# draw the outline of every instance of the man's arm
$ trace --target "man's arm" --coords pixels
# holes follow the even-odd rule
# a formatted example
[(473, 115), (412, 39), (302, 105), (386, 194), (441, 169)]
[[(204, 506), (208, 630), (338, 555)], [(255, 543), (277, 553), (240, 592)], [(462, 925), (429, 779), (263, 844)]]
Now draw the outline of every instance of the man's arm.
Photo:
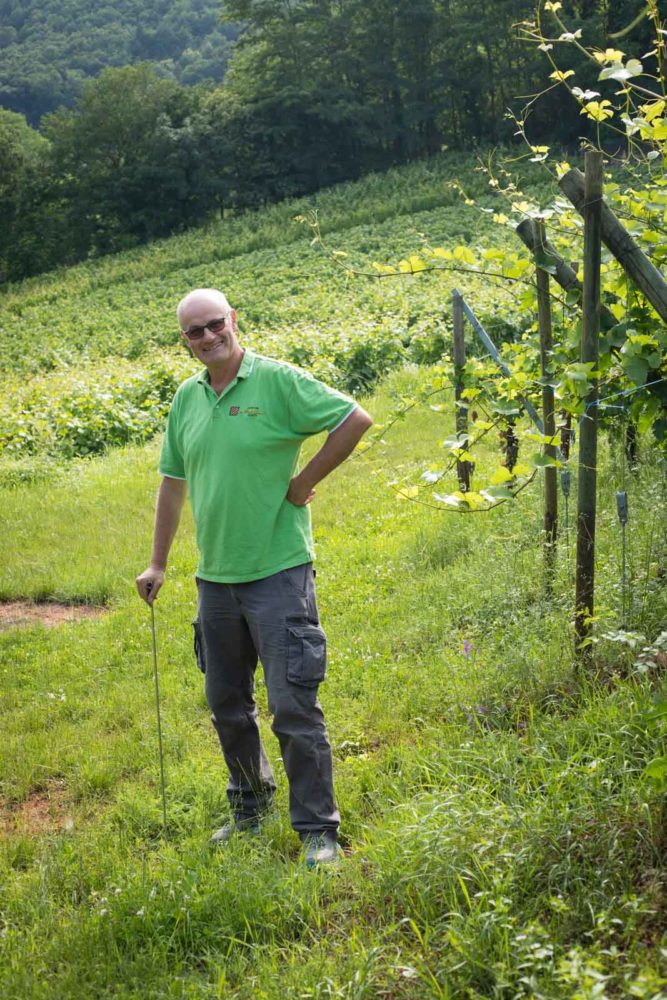
[(372, 418), (358, 405), (338, 428), (329, 434), (324, 444), (297, 476), (291, 480), (287, 494), (287, 499), (296, 506), (302, 506), (310, 503), (315, 494), (315, 486), (347, 458), (363, 435), (373, 423)]
[(160, 485), (157, 502), (152, 555), (149, 567), (135, 579), (139, 595), (150, 605), (155, 599), (164, 581), (169, 551), (177, 530), (187, 491), (187, 481), (164, 476)]

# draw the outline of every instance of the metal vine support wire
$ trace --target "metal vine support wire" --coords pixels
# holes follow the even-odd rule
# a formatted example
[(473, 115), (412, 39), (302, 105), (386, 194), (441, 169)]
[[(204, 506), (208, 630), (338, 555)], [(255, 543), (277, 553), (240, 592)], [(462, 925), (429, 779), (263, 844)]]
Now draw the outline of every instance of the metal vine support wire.
[(162, 735), (159, 690), (156, 634), (154, 604), (150, 603), (151, 617), (152, 644), (153, 656), (153, 665), (158, 739), (162, 802), (163, 824), (165, 832), (167, 827), (166, 799), (164, 769), (164, 761)]
[(571, 475), (570, 468), (567, 466), (560, 471), (560, 483), (564, 501), (564, 524), (566, 549), (568, 572), (569, 573), (571, 559), (570, 546), (569, 517), (569, 501), (571, 485)]
[(626, 489), (626, 467), (628, 439), (628, 429), (627, 414), (624, 410), (623, 416), (624, 432), (621, 447), (621, 490), (616, 492), (617, 512), (621, 526), (622, 543), (621, 592), (621, 627), (625, 630), (627, 626), (627, 604), (626, 599), (627, 589), (626, 585), (627, 579), (626, 567), (627, 563), (627, 545), (626, 528), (629, 516), (628, 503), (628, 495)]

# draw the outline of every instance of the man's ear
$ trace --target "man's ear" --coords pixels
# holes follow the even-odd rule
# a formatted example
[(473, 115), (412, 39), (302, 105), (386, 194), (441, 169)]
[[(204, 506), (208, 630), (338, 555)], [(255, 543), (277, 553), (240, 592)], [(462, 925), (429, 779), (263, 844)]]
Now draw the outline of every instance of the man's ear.
[(231, 309), (230, 315), (232, 322), (232, 328), (234, 333), (236, 333), (238, 328), (237, 321), (237, 314), (235, 309)]

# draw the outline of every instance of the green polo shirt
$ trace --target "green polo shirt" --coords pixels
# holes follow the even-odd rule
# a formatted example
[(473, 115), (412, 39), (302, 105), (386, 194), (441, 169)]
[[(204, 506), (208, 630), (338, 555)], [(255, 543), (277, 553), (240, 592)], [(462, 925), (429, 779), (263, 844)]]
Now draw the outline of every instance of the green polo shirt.
[(246, 350), (237, 376), (219, 396), (211, 388), (207, 371), (189, 378), (177, 389), (171, 406), (159, 462), (160, 475), (187, 480), (195, 523), (200, 557), (196, 575), (208, 581), (234, 583), (258, 579), (314, 559), (310, 507), (293, 505), (285, 498), (290, 480), (296, 474), (300, 448), (305, 439), (324, 430), (331, 432), (347, 418), (356, 405), (353, 400), (286, 363), (275, 361)]

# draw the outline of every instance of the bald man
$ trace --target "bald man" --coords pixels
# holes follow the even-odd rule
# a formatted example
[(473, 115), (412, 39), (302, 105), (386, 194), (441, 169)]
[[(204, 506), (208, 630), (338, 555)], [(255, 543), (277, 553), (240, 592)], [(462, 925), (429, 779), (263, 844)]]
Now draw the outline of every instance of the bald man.
[[(271, 809), (276, 783), (260, 738), (254, 694), (254, 676), (258, 661), (262, 663), (271, 713), (289, 783), (290, 819), (303, 842), (308, 867), (339, 861), (338, 831), (340, 819), (334, 798), (331, 750), (317, 693), (326, 669), (326, 638), (321, 627), (316, 602), (310, 508), (316, 485), (348, 456), (373, 421), (353, 400), (291, 366), (243, 349), (238, 342), (236, 313), (220, 290), (197, 288), (183, 298), (176, 309), (182, 338), (205, 369), (180, 385), (172, 403), (159, 462), (160, 476), (151, 565), (135, 580), (140, 596), (151, 605), (163, 584), (168, 557), (187, 491), (191, 498), (199, 555), (197, 572), (198, 606), (194, 640), (199, 664), (204, 673), (206, 697), (230, 775), (227, 790), (231, 818), (211, 839), (221, 845), (238, 833), (259, 833), (261, 817)], [(326, 430), (326, 440), (314, 457), (298, 472), (298, 459), (303, 440)]]

